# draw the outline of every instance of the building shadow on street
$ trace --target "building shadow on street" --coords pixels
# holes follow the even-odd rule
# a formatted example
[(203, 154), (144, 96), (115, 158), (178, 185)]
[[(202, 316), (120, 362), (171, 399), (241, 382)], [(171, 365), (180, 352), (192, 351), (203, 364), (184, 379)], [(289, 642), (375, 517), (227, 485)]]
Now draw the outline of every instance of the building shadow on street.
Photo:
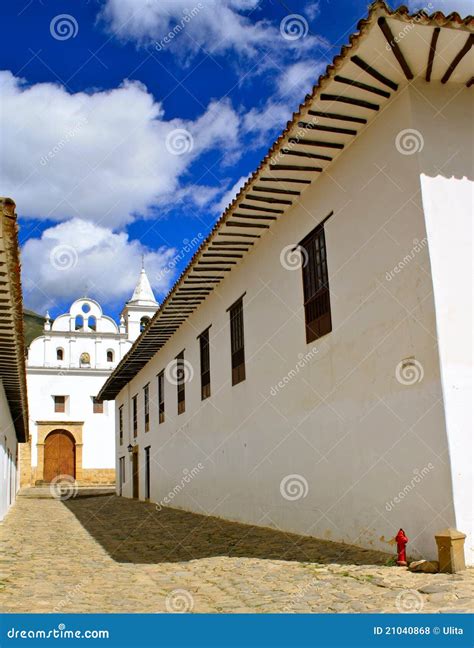
[(304, 562), (370, 565), (386, 565), (393, 556), (378, 551), (366, 550), (349, 545), (284, 532), (268, 528), (244, 524), (170, 508), (157, 509), (155, 504), (114, 496), (68, 499), (63, 504), (72, 512), (87, 531), (108, 553), (116, 562), (153, 564), (180, 562), (222, 556)]

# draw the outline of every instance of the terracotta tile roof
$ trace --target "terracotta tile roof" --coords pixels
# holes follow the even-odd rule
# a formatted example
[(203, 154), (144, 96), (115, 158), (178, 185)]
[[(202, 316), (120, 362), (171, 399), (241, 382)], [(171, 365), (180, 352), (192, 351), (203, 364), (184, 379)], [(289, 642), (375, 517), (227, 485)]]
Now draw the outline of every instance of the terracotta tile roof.
[[(217, 236), (233, 236), (229, 233), (223, 234), (226, 226), (238, 229), (231, 241), (237, 246), (249, 246), (250, 236), (256, 243), (261, 235), (270, 225), (262, 223), (245, 226), (243, 222), (231, 226), (231, 217), (249, 218), (248, 214), (236, 213), (237, 208), (275, 214), (254, 216), (254, 220), (273, 219), (284, 213), (285, 209), (270, 209), (255, 205), (243, 204), (243, 200), (259, 201), (261, 197), (249, 196), (249, 191), (276, 194), (300, 194), (304, 186), (312, 183), (311, 174), (323, 172), (326, 165), (331, 163), (338, 153), (329, 156), (290, 151), (284, 146), (290, 135), (299, 127), (306, 128), (311, 135), (319, 131), (337, 133), (337, 137), (356, 136), (360, 131), (355, 130), (354, 124), (368, 124), (371, 111), (378, 111), (383, 102), (392, 96), (386, 86), (396, 92), (400, 84), (407, 81), (401, 70), (397, 82), (386, 78), (362, 60), (357, 63), (365, 72), (369, 68), (367, 79), (373, 82), (374, 74), (384, 87), (375, 87), (337, 76), (341, 68), (358, 57), (353, 55), (381, 20), (394, 19), (407, 24), (444, 28), (456, 31), (472, 32), (474, 28), (474, 16), (463, 18), (456, 12), (446, 15), (438, 11), (430, 15), (422, 11), (411, 14), (405, 5), (393, 11), (382, 0), (378, 0), (370, 6), (367, 17), (358, 22), (356, 31), (349, 38), (349, 45), (344, 45), (320, 78), (261, 162), (216, 223), (172, 288), (145, 330), (136, 341), (106, 382), (98, 395), (98, 399), (113, 399), (134, 375), (153, 357), (197, 306), (190, 302), (189, 308), (174, 300), (186, 280), (192, 279), (193, 285), (211, 290), (218, 281), (213, 279), (198, 281), (198, 275), (191, 273), (200, 271), (197, 262), (216, 240)], [(370, 103), (360, 97), (345, 97), (344, 90), (338, 89), (338, 95), (325, 95), (326, 88), (333, 88), (335, 82), (346, 83), (347, 92), (355, 90), (362, 95), (369, 88), (378, 95), (377, 104), (373, 103), (374, 94), (369, 95)], [(275, 165), (275, 160), (291, 156), (303, 156), (310, 160), (310, 166), (296, 166), (292, 164)], [(337, 105), (338, 113), (311, 110), (321, 100), (333, 100), (329, 110), (336, 110), (333, 105)], [(316, 122), (304, 123), (313, 114), (328, 120), (329, 126), (321, 126)], [(337, 102), (354, 105), (355, 116), (350, 116)], [(265, 196), (270, 207), (280, 207), (273, 197)], [(297, 144), (304, 146), (308, 140), (298, 135)], [(387, 56), (393, 56), (395, 47), (388, 46)], [(336, 143), (328, 144), (334, 148), (344, 148), (345, 144)], [(267, 189), (262, 186), (255, 188), (257, 181), (273, 187)], [(246, 232), (257, 231), (251, 228), (259, 228), (259, 234), (239, 233), (242, 229)], [(214, 274), (221, 280), (220, 273), (224, 270), (216, 268)], [(182, 306), (172, 313), (168, 307), (178, 305)], [(427, 69), (424, 61), (422, 70), (417, 71), (418, 76)], [(341, 121), (349, 122), (346, 128), (340, 128)], [(465, 79), (465, 83), (468, 88), (473, 80)], [(318, 166), (314, 166), (311, 158), (318, 160)], [(220, 265), (227, 266), (224, 259)]]
[(9, 198), (0, 198), (0, 362), (0, 375), (13, 420), (17, 437), (20, 442), (28, 441), (28, 411), (26, 381), (24, 332), (21, 281), (20, 276), (21, 268), (20, 264), (15, 205), (14, 201)]

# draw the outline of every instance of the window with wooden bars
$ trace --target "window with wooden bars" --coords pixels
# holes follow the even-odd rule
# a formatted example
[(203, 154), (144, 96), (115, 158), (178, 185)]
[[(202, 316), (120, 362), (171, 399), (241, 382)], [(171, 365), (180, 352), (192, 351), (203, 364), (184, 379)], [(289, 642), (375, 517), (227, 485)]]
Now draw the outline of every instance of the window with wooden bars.
[(149, 384), (147, 384), (144, 388), (144, 416), (145, 432), (149, 432), (149, 423), (150, 419), (149, 412)]
[(119, 444), (123, 446), (123, 407), (122, 405), (119, 409)]
[(164, 388), (164, 370), (157, 375), (158, 383), (158, 400), (159, 416), (158, 420), (161, 425), (165, 420), (165, 411)]
[(210, 358), (209, 335), (209, 327), (199, 336), (200, 354), (201, 384), (201, 399), (204, 400), (211, 395), (210, 366)]
[(132, 397), (132, 407), (133, 429), (133, 436), (137, 438), (138, 430), (138, 411), (137, 400), (137, 396)]
[(302, 268), (303, 280), (304, 302), (306, 330), (306, 339), (307, 343), (311, 342), (330, 332), (332, 328), (330, 301), (330, 295), (328, 279), (327, 259), (324, 226), (320, 225), (299, 243), (303, 257), (303, 264)]
[(236, 385), (246, 379), (245, 368), (244, 337), (243, 306), (243, 300), (241, 298), (231, 306), (229, 310), (230, 318), (231, 350), (232, 385)]
[(176, 374), (177, 378), (177, 415), (182, 414), (185, 410), (185, 382), (184, 359), (184, 350), (176, 356), (177, 368)]
[(65, 413), (66, 409), (66, 396), (53, 396), (54, 402), (54, 411), (57, 413)]
[(96, 414), (100, 414), (104, 413), (104, 406), (103, 402), (97, 401), (96, 397), (92, 397), (93, 405), (93, 413)]

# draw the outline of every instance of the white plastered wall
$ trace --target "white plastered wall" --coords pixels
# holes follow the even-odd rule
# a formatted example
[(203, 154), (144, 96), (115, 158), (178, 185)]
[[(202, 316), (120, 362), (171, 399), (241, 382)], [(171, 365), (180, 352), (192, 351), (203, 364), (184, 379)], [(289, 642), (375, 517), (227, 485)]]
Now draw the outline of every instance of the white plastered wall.
[[(392, 538), (402, 526), (410, 538), (409, 551), (412, 556), (436, 557), (434, 532), (455, 522), (452, 485), (436, 339), (436, 324), (430, 266), (421, 198), (418, 157), (401, 155), (395, 144), (399, 131), (412, 127), (410, 91), (405, 89), (285, 216), (277, 223), (152, 360), (117, 397), (116, 406), (124, 405), (125, 442), (116, 455), (126, 457), (127, 473), (124, 495), (132, 496), (131, 464), (126, 447), (131, 440), (131, 398), (138, 393), (139, 412), (140, 496), (144, 493), (144, 447), (152, 445), (151, 500), (162, 501), (172, 493), (171, 506), (393, 552)], [(325, 224), (332, 311), (333, 331), (321, 340), (305, 344), (301, 271), (286, 270), (280, 261), (281, 250), (299, 241), (333, 210), (334, 214)], [(165, 380), (166, 422), (157, 425), (157, 375), (182, 349), (194, 370), (194, 377), (186, 386), (186, 413), (176, 416), (176, 387)], [(236, 386), (230, 386), (229, 306), (243, 293), (247, 380)], [(201, 404), (199, 378), (199, 349), (196, 336), (210, 324), (212, 397)], [(413, 358), (423, 370), (412, 384), (397, 379), (397, 368), (405, 358)], [(282, 482), (290, 475), (299, 475), (305, 496), (292, 500), (282, 496)], [(143, 386), (150, 381), (151, 430), (145, 434), (143, 420)], [(190, 483), (182, 484), (184, 476), (201, 464)]]

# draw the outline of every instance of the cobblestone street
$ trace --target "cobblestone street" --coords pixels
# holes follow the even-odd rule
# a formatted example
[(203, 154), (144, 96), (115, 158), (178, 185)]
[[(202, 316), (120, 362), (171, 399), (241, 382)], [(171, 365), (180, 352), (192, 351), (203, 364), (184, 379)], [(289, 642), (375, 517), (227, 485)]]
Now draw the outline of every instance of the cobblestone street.
[(225, 521), (170, 509), (156, 510), (155, 505), (106, 495), (68, 500), (19, 498), (2, 525), (0, 592), (1, 607), (4, 612), (267, 612), (394, 612), (402, 611), (447, 612), (472, 612), (473, 586), (473, 569), (454, 575), (413, 574), (402, 568), (387, 566), (388, 555), (338, 544)]

